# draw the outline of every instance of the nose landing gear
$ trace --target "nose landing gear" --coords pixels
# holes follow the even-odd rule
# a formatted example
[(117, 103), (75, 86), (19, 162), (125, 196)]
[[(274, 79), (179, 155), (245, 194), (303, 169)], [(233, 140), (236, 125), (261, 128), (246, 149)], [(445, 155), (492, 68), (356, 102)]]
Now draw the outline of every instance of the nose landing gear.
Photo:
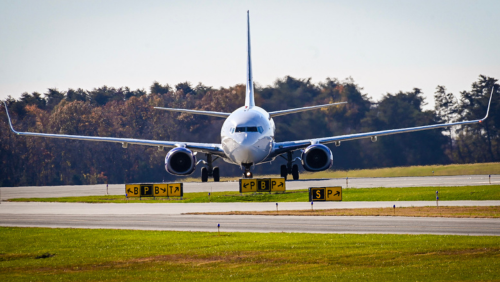
[(253, 164), (244, 164), (242, 165), (246, 168), (245, 169), (243, 176), (245, 178), (253, 178), (253, 175), (251, 171), (250, 170), (250, 169), (252, 165)]

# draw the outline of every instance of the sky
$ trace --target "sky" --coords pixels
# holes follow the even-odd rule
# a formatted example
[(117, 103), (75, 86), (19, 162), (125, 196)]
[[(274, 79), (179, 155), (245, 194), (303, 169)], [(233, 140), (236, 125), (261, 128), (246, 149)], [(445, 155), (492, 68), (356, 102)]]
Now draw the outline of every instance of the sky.
[(18, 99), (23, 92), (46, 93), (48, 88), (63, 90), (81, 88), (90, 90), (104, 85), (148, 90), (154, 81), (173, 86), (178, 83), (187, 81), (195, 85), (199, 83), (217, 88), (245, 83), (246, 69), (246, 11), (250, 9), (253, 74), (255, 82), (261, 86), (271, 85), (278, 79), (288, 75), (298, 78), (311, 78), (315, 84), (328, 78), (353, 79), (373, 101), (379, 101), (385, 94), (421, 88), (426, 97), (427, 109), (434, 106), (433, 95), (437, 85), (443, 85), (458, 97), (460, 91), (469, 90), (480, 74), (500, 78), (500, 18), (496, 15), (500, 8), (500, 1), (428, 0), (406, 1), (322, 1), (318, 0), (302, 1), (157, 1), (153, 0), (131, 1), (112, 1), (0, 0), (0, 101), (10, 96)]

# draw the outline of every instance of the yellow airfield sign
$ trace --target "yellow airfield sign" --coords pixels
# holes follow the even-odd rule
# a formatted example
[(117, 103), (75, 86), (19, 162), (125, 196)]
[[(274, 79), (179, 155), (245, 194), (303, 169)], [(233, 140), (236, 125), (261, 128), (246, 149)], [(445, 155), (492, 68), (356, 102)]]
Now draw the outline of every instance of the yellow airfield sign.
[(239, 181), (240, 185), (239, 190), (240, 193), (255, 192), (270, 192), (285, 191), (285, 182), (284, 178), (275, 178), (253, 179), (248, 179), (244, 178)]
[(168, 196), (171, 197), (182, 197), (183, 195), (183, 183), (171, 183), (173, 184), (168, 184), (168, 190), (167, 188)]
[(342, 189), (341, 185), (336, 187), (313, 187), (309, 188), (309, 200), (312, 201), (342, 201)]
[(125, 190), (127, 197), (139, 197), (141, 196), (140, 189), (140, 184), (126, 184), (125, 186)]
[(282, 192), (286, 191), (286, 187), (285, 180), (284, 178), (271, 178), (271, 192)]
[(183, 183), (161, 183), (157, 184), (125, 184), (125, 192), (127, 197), (183, 197)]
[(168, 197), (168, 184), (154, 184), (153, 187), (154, 197)]
[(240, 184), (239, 191), (240, 193), (253, 192), (257, 192), (257, 179), (240, 179)]

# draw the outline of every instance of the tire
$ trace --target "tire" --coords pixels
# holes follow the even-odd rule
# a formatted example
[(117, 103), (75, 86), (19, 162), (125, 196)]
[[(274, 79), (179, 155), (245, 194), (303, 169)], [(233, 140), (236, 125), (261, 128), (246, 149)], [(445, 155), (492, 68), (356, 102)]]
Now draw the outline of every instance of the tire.
[(281, 165), (280, 169), (280, 173), (281, 177), (285, 179), (286, 182), (287, 176), (287, 169), (286, 165)]
[(295, 163), (292, 167), (292, 172), (293, 180), (299, 180), (299, 174), (298, 165), (296, 164)]
[(214, 167), (213, 170), (213, 176), (214, 182), (219, 182), (220, 178), (220, 171), (218, 167)]
[(202, 167), (204, 168), (201, 168), (201, 178), (202, 182), (207, 182), (208, 180), (208, 171), (206, 167)]

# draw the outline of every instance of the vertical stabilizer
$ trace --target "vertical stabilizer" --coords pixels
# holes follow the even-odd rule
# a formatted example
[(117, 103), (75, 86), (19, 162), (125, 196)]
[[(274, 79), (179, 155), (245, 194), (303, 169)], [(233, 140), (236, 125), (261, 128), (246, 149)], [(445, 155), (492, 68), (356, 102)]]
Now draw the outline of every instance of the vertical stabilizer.
[(251, 107), (255, 106), (254, 95), (254, 88), (252, 74), (251, 53), (250, 31), (249, 15), (249, 11), (247, 11), (247, 72), (246, 87), (245, 106), (250, 107)]

